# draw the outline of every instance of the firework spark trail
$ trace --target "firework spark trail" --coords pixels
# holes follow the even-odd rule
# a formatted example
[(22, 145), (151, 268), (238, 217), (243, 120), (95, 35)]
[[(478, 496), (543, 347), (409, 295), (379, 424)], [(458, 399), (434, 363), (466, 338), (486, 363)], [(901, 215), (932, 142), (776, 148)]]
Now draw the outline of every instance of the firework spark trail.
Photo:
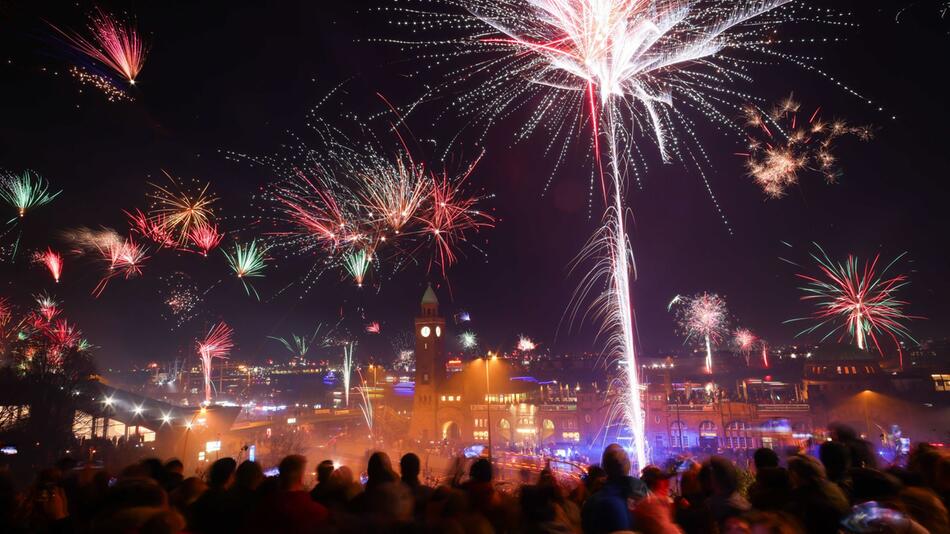
[(819, 275), (797, 274), (807, 284), (799, 289), (806, 293), (801, 300), (813, 302), (817, 308), (810, 318), (797, 318), (785, 322), (812, 320), (817, 323), (802, 331), (798, 335), (808, 334), (827, 328), (827, 333), (822, 337), (822, 341), (838, 334), (839, 341), (848, 335), (860, 350), (869, 349), (871, 344), (883, 356), (879, 335), (886, 335), (892, 340), (898, 352), (902, 364), (902, 351), (899, 340), (904, 338), (916, 343), (905, 324), (906, 321), (923, 318), (906, 314), (904, 310), (908, 302), (898, 298), (896, 294), (910, 282), (904, 273), (891, 276), (887, 273), (907, 254), (903, 252), (878, 272), (879, 255), (861, 265), (856, 257), (849, 255), (845, 262), (833, 262), (821, 247), (816, 244), (817, 252), (810, 255), (818, 265)]
[(872, 135), (871, 128), (852, 126), (841, 120), (825, 121), (820, 118), (820, 108), (813, 111), (807, 120), (799, 120), (800, 105), (791, 96), (774, 106), (767, 115), (754, 105), (745, 106), (743, 112), (749, 132), (749, 152), (740, 154), (748, 158), (746, 165), (749, 174), (769, 198), (779, 198), (785, 196), (787, 189), (798, 183), (800, 173), (808, 171), (820, 173), (828, 184), (836, 183), (842, 174), (834, 152), (834, 141), (845, 136), (853, 136), (861, 140), (869, 140)]
[(147, 45), (133, 25), (122, 20), (98, 8), (90, 17), (89, 28), (92, 38), (76, 32), (68, 32), (51, 25), (58, 32), (79, 52), (113, 70), (131, 84), (135, 84), (137, 76), (143, 67), (147, 51)]
[(205, 338), (196, 343), (196, 349), (202, 364), (204, 380), (205, 404), (211, 404), (211, 380), (212, 362), (214, 358), (226, 358), (229, 354), (234, 345), (233, 340), (233, 329), (224, 322), (219, 322), (210, 330)]
[(217, 225), (209, 223), (200, 223), (192, 228), (189, 234), (192, 243), (200, 252), (203, 256), (207, 256), (208, 252), (217, 247), (223, 239), (224, 235), (219, 229)]
[(45, 293), (33, 296), (37, 304), (37, 313), (48, 323), (52, 322), (54, 318), (60, 314), (60, 302), (48, 294)]
[(54, 279), (55, 283), (59, 283), (63, 267), (63, 260), (61, 255), (49, 248), (45, 251), (39, 251), (34, 254), (34, 261), (43, 265), (47, 268)]
[(489, 129), (515, 111), (529, 110), (527, 119), (515, 135), (519, 141), (542, 129), (551, 138), (544, 153), (556, 155), (555, 169), (559, 169), (570, 142), (585, 125), (590, 124), (593, 157), (607, 208), (602, 229), (583, 250), (604, 259), (581, 282), (577, 295), (592, 295), (597, 285), (592, 274), (608, 277), (610, 295), (595, 298), (593, 314), (606, 321), (600, 329), (611, 341), (605, 352), (624, 361), (627, 366), (628, 398), (626, 416), (634, 433), (637, 465), (645, 466), (646, 444), (640, 404), (636, 359), (636, 335), (631, 290), (633, 260), (627, 237), (623, 196), (626, 170), (636, 168), (634, 155), (643, 155), (635, 136), (653, 142), (662, 158), (694, 163), (721, 217), (728, 226), (700, 163), (708, 161), (689, 114), (696, 113), (736, 134), (742, 130), (731, 117), (738, 101), (755, 99), (733, 88), (735, 83), (751, 81), (749, 66), (758, 63), (738, 56), (739, 52), (782, 59), (842, 84), (807, 63), (806, 59), (776, 50), (775, 45), (791, 42), (775, 39), (775, 30), (784, 23), (797, 20), (849, 26), (840, 13), (827, 12), (817, 17), (817, 9), (783, 0), (717, 1), (683, 0), (434, 0), (384, 8), (398, 25), (410, 27), (413, 31), (447, 29), (453, 36), (434, 41), (380, 40), (421, 51), (426, 64), (454, 64), (457, 59), (467, 60), (463, 66), (449, 69), (444, 83), (420, 99), (410, 110), (433, 96), (452, 95), (447, 107), (470, 119), (468, 125), (485, 127), (478, 140), (483, 142)]
[(263, 272), (266, 266), (266, 255), (268, 248), (265, 246), (259, 246), (257, 240), (252, 240), (249, 244), (243, 245), (239, 243), (235, 243), (233, 254), (230, 254), (226, 251), (222, 251), (226, 258), (230, 267), (237, 277), (241, 280), (246, 292), (249, 296), (253, 293), (255, 297), (259, 300), (259, 295), (255, 288), (246, 280), (249, 278), (259, 278), (264, 276)]
[(721, 344), (724, 336), (728, 331), (729, 319), (725, 301), (718, 295), (706, 292), (689, 297), (676, 296), (671, 302), (667, 309), (676, 308), (676, 315), (679, 329), (685, 337), (687, 342), (694, 341), (700, 341), (705, 345), (706, 357), (705, 365), (707, 373), (713, 373), (712, 346)]
[(75, 80), (81, 84), (92, 87), (103, 93), (109, 102), (130, 101), (135, 100), (132, 96), (123, 90), (115, 86), (111, 80), (103, 76), (88, 71), (81, 67), (73, 65), (68, 70)]
[[(314, 346), (327, 347), (331, 345), (331, 341), (330, 337), (335, 329), (332, 327), (321, 336), (321, 330), (323, 330), (323, 324), (321, 323), (316, 326), (314, 331), (309, 337), (291, 334), (289, 338), (284, 338), (269, 336), (267, 338), (280, 342), (284, 347), (292, 356), (292, 358), (304, 362), (306, 361), (306, 357), (310, 351)], [(318, 336), (321, 337), (320, 343), (316, 343)]]
[(349, 408), (350, 387), (354, 361), (354, 343), (349, 343), (344, 347), (342, 367), (345, 406)]
[(374, 412), (371, 398), (368, 392), (365, 379), (358, 368), (357, 370), (361, 385), (357, 388), (360, 395), (360, 408), (371, 437), (375, 442)]

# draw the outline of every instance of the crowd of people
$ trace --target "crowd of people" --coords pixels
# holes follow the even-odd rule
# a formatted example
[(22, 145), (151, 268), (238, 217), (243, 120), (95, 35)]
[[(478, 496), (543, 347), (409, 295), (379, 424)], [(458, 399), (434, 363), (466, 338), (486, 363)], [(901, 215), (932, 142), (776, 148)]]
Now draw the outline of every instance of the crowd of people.
[(547, 468), (523, 478), (521, 485), (500, 484), (490, 459), (482, 457), (432, 487), (420, 480), (420, 459), (413, 453), (404, 454), (395, 469), (387, 453), (374, 452), (362, 474), (327, 460), (315, 465), (316, 484), (308, 487), (312, 474), (303, 455), (289, 455), (279, 463), (277, 476), (266, 477), (258, 462), (219, 458), (201, 476), (185, 477), (181, 461), (149, 459), (130, 465), (115, 476), (78, 465), (68, 458), (38, 473), (33, 484), (20, 490), (8, 472), (0, 470), (0, 532), (103, 533), (298, 533), (317, 532), (346, 533), (407, 532), (477, 534), (494, 532), (607, 534), (616, 532), (766, 534), (861, 532), (910, 533), (949, 533), (947, 505), (950, 498), (950, 456), (944, 450), (921, 443), (909, 455), (905, 466), (878, 467), (871, 445), (843, 429), (819, 447), (817, 458), (794, 451), (783, 457), (770, 449), (757, 449), (750, 477), (722, 456), (646, 467), (633, 477), (628, 453), (618, 445), (606, 446), (599, 464), (591, 465), (582, 479), (575, 482)]

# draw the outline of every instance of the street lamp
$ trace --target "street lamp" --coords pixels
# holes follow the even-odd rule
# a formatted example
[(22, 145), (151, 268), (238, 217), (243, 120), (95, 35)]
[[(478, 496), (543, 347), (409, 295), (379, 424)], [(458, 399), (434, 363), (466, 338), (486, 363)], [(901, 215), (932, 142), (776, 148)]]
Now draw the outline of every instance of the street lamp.
[(497, 356), (492, 355), (490, 359), (486, 358), (484, 359), (485, 365), (486, 391), (487, 411), (488, 441), (488, 458), (490, 462), (492, 459), (492, 431), (491, 408), (490, 378), (489, 369), (489, 363), (497, 359)]

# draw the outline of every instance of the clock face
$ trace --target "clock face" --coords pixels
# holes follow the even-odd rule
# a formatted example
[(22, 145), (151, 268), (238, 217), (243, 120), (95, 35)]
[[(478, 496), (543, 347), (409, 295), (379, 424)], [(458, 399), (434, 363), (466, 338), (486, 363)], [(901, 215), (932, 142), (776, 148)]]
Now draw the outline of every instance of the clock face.
[(431, 330), (429, 326), (424, 326), (420, 329), (420, 333), (422, 337), (427, 338), (430, 336)]
[(435, 333), (436, 337), (440, 337), (441, 335), (441, 330), (440, 326), (436, 326), (435, 329)]

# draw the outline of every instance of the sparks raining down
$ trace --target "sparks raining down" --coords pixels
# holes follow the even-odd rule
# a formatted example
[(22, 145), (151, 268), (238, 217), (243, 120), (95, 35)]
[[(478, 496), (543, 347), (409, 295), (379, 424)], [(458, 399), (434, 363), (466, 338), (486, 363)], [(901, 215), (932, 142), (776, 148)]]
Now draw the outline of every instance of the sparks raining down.
[(53, 278), (55, 283), (59, 283), (63, 266), (63, 260), (61, 255), (49, 248), (45, 251), (41, 251), (34, 254), (34, 261), (37, 263), (43, 264), (49, 271)]
[(346, 271), (353, 279), (358, 287), (362, 287), (366, 275), (372, 262), (372, 256), (364, 250), (357, 250), (357, 251), (345, 253), (343, 257), (343, 264)]
[(468, 350), (474, 349), (478, 344), (477, 336), (474, 332), (470, 331), (466, 331), (459, 335), (459, 343), (463, 349)]
[(349, 343), (344, 347), (342, 367), (345, 406), (349, 408), (350, 387), (354, 361), (354, 347), (353, 343)]
[(679, 329), (686, 338), (686, 342), (697, 341), (704, 343), (706, 354), (705, 367), (707, 373), (713, 373), (712, 347), (721, 343), (728, 329), (728, 314), (725, 301), (719, 295), (708, 293), (704, 293), (689, 297), (678, 296), (669, 304), (668, 309), (676, 308), (676, 313)]
[(233, 347), (233, 329), (224, 322), (218, 322), (209, 332), (204, 340), (198, 341), (196, 346), (198, 354), (201, 360), (204, 379), (205, 403), (207, 405), (211, 403), (211, 380), (212, 362), (214, 358), (226, 358)]
[[(10, 175), (0, 176), (0, 199), (16, 210), (19, 218), (25, 217), (27, 211), (41, 207), (49, 203), (59, 195), (61, 191), (50, 193), (48, 182), (40, 175), (31, 171), (25, 171), (17, 175)], [(16, 217), (10, 221), (15, 221)]]
[(535, 342), (526, 336), (520, 334), (517, 346), (517, 350), (524, 352), (530, 352), (535, 350), (537, 346)]
[(818, 264), (819, 275), (797, 274), (799, 278), (805, 281), (806, 285), (800, 288), (805, 294), (801, 300), (812, 302), (817, 308), (810, 318), (797, 318), (787, 322), (811, 320), (817, 323), (799, 333), (799, 336), (827, 329), (822, 341), (834, 336), (841, 340), (847, 335), (861, 351), (872, 347), (884, 356), (879, 337), (885, 335), (890, 338), (902, 359), (901, 338), (917, 343), (904, 323), (909, 320), (922, 318), (904, 313), (907, 302), (896, 297), (897, 293), (910, 282), (905, 274), (888, 275), (888, 272), (907, 254), (903, 252), (878, 272), (879, 254), (861, 266), (857, 257), (849, 256), (845, 262), (834, 263), (821, 247), (816, 245), (818, 252), (810, 255)]
[(200, 315), (202, 310), (201, 306), (206, 296), (218, 284), (216, 283), (202, 290), (198, 286), (186, 272), (176, 271), (160, 277), (163, 287), (163, 300), (166, 309), (162, 314), (163, 318), (173, 324), (172, 330), (180, 328)]
[(149, 217), (162, 223), (167, 231), (175, 235), (175, 240), (179, 246), (183, 246), (190, 240), (192, 231), (199, 227), (209, 225), (214, 216), (212, 206), (218, 198), (208, 192), (210, 184), (186, 188), (182, 183), (167, 172), (163, 171), (170, 184), (165, 186), (152, 183), (153, 191), (148, 195), (152, 200), (152, 205), (149, 211)]
[(72, 65), (68, 70), (75, 80), (82, 85), (89, 86), (103, 93), (109, 102), (130, 101), (135, 100), (129, 93), (115, 86), (111, 80), (104, 76), (88, 71), (82, 67)]
[(841, 120), (825, 121), (820, 118), (821, 107), (816, 109), (805, 119), (799, 116), (800, 104), (790, 97), (773, 107), (769, 113), (763, 113), (757, 106), (747, 105), (743, 112), (749, 132), (749, 151), (738, 155), (747, 156), (747, 172), (770, 198), (784, 197), (788, 188), (797, 185), (801, 172), (815, 172), (821, 174), (829, 185), (837, 182), (843, 173), (834, 154), (834, 143), (843, 136), (854, 136), (861, 140), (869, 140), (873, 134), (870, 128), (851, 126)]
[(106, 273), (94, 289), (92, 294), (98, 298), (105, 289), (109, 281), (116, 276), (123, 276), (126, 280), (141, 275), (143, 262), (148, 259), (147, 250), (141, 246), (130, 237), (128, 239), (116, 241), (109, 241), (99, 245), (99, 252), (102, 259), (108, 266)]
[(360, 409), (369, 432), (371, 440), (375, 441), (374, 424), (374, 412), (371, 397), (367, 389), (366, 383), (365, 379), (357, 369), (361, 385), (357, 388), (360, 395)]
[[(750, 80), (749, 59), (736, 57), (737, 51), (779, 57), (809, 69), (802, 59), (772, 49), (775, 28), (794, 18), (794, 4), (783, 8), (790, 0), (707, 1), (693, 0), (439, 0), (406, 7), (396, 6), (385, 10), (411, 19), (397, 24), (425, 29), (444, 28), (454, 33), (467, 32), (468, 36), (426, 42), (394, 41), (401, 45), (423, 51), (426, 65), (462, 58), (470, 62), (451, 71), (438, 93), (456, 95), (446, 107), (470, 116), (469, 125), (491, 127), (515, 110), (530, 109), (530, 116), (516, 135), (520, 140), (541, 129), (550, 139), (546, 151), (555, 157), (555, 172), (563, 162), (570, 143), (589, 123), (591, 148), (605, 202), (604, 228), (584, 250), (604, 262), (591, 272), (609, 279), (607, 295), (596, 298), (596, 315), (606, 321), (601, 330), (612, 341), (607, 353), (626, 362), (627, 405), (624, 411), (633, 434), (637, 465), (646, 466), (646, 439), (642, 417), (631, 290), (632, 258), (627, 235), (623, 197), (626, 171), (642, 151), (633, 141), (640, 129), (655, 144), (662, 159), (691, 161), (706, 181), (699, 161), (705, 159), (693, 127), (696, 122), (683, 111), (694, 112), (737, 132), (740, 128), (720, 109), (745, 96), (732, 87), (736, 81)], [(588, 296), (598, 284), (588, 275), (581, 284), (580, 297)], [(825, 13), (828, 23), (842, 23), (836, 13)], [(446, 12), (433, 10), (432, 4), (450, 7)], [(475, 90), (463, 91), (460, 86), (474, 83)], [(687, 133), (685, 142), (677, 138), (677, 130)]]
[(193, 227), (189, 235), (192, 243), (200, 252), (203, 256), (207, 256), (208, 252), (217, 247), (220, 243), (224, 236), (219, 230), (218, 225), (207, 223), (202, 223)]
[(749, 365), (750, 357), (751, 353), (757, 344), (758, 339), (749, 329), (743, 328), (738, 328), (733, 335), (733, 346), (736, 352), (744, 358), (747, 366)]
[(259, 246), (256, 240), (252, 240), (249, 244), (245, 245), (238, 243), (235, 244), (233, 254), (230, 254), (226, 251), (222, 251), (226, 258), (232, 270), (241, 281), (248, 295), (253, 294), (259, 300), (259, 295), (256, 290), (247, 280), (249, 278), (259, 278), (264, 276), (263, 272), (266, 266), (265, 257), (267, 251), (266, 247)]
[(144, 64), (147, 51), (147, 45), (133, 25), (99, 9), (90, 16), (89, 28), (91, 37), (74, 32), (67, 32), (53, 26), (55, 30), (65, 37), (71, 46), (84, 55), (110, 69), (132, 85), (136, 84), (136, 79)]

